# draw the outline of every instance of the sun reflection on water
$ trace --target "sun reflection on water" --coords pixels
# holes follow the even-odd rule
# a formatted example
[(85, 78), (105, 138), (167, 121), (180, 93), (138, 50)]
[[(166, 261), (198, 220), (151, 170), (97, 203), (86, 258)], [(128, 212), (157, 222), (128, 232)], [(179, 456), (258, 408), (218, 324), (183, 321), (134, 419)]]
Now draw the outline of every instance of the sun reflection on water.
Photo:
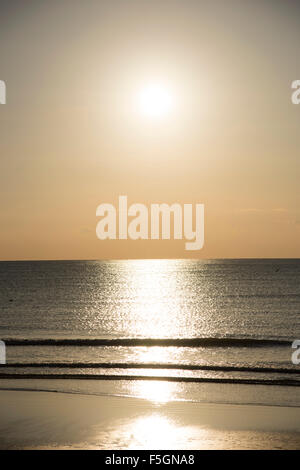
[(169, 348), (158, 346), (153, 346), (151, 347), (147, 347), (139, 348), (136, 353), (138, 362), (144, 363), (156, 363), (160, 364), (174, 361), (174, 355), (177, 350), (173, 347), (167, 347)]
[(178, 277), (177, 261), (165, 263), (165, 260), (140, 260), (126, 265), (126, 275), (127, 281), (125, 285), (124, 298), (126, 298), (130, 292), (131, 300), (128, 304), (130, 316), (132, 320), (133, 333), (138, 336), (163, 338), (180, 336), (185, 328), (184, 317), (181, 313), (184, 306), (182, 303), (182, 295), (179, 288), (181, 281)]
[(138, 397), (143, 398), (158, 404), (161, 403), (165, 403), (174, 399), (173, 392), (174, 389), (169, 382), (165, 381), (134, 381), (132, 384), (132, 394)]

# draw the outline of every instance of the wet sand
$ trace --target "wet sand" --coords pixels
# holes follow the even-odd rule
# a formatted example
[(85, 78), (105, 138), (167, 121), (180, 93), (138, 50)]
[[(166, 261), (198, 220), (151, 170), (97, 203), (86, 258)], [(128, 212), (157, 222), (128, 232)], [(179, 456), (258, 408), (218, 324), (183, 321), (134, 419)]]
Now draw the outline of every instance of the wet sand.
[(64, 393), (23, 391), (0, 391), (0, 449), (7, 449), (300, 449), (300, 408), (271, 406), (212, 404), (178, 401), (159, 403), (137, 398), (106, 396), (94, 396)]

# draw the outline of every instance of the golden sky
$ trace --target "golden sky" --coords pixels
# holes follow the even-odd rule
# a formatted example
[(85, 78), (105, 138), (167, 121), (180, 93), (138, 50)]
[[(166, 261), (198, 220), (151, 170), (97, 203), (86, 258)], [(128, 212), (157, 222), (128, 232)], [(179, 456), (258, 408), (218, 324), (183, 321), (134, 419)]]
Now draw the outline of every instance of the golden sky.
[[(291, 103), (291, 83), (300, 77), (299, 47), (300, 41), (300, 1), (256, 0), (247, 1), (229, 0), (59, 0), (0, 0), (0, 79), (5, 81), (7, 89), (7, 105), (0, 105), (0, 181), (1, 204), (0, 221), (0, 259), (69, 259), (197, 257), (201, 258), (282, 257), (300, 257), (300, 194), (299, 189), (300, 107)], [(205, 247), (197, 252), (184, 251), (184, 241), (99, 241), (96, 236), (96, 207), (103, 202), (117, 204), (119, 195), (128, 195), (128, 203), (205, 203)], [(163, 83), (172, 97), (174, 106), (163, 116), (147, 116), (138, 109), (138, 94), (149, 83)]]

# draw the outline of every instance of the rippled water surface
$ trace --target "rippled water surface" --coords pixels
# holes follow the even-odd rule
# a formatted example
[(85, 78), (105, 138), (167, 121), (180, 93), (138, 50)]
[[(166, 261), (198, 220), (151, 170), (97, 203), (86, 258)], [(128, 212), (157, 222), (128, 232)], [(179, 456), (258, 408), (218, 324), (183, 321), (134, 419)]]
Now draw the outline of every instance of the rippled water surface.
[(0, 369), (3, 378), (9, 373), (13, 377), (81, 377), (114, 379), (119, 376), (131, 378), (160, 377), (172, 380), (253, 383), (298, 384), (299, 380), (298, 368), (291, 361), (291, 342), (300, 336), (300, 260), (229, 260), (207, 261), (185, 260), (130, 260), (105, 262), (93, 261), (0, 262), (0, 337), (7, 343), (7, 365)]

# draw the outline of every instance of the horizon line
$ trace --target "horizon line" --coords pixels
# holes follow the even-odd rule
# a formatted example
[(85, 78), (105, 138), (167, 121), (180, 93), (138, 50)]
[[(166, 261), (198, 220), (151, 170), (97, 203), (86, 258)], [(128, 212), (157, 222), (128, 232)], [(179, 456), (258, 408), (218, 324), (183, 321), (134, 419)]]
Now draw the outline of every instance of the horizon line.
[(188, 260), (195, 261), (211, 261), (234, 260), (300, 260), (300, 257), (280, 257), (276, 258), (272, 257), (236, 257), (196, 258), (179, 258), (173, 257), (171, 258), (68, 258), (70, 259), (56, 258), (48, 259), (44, 258), (34, 259), (35, 258), (17, 259), (1, 259), (0, 262), (42, 262), (51, 261), (55, 262), (60, 261), (92, 261), (96, 262), (107, 261), (146, 261), (171, 260), (184, 261)]

